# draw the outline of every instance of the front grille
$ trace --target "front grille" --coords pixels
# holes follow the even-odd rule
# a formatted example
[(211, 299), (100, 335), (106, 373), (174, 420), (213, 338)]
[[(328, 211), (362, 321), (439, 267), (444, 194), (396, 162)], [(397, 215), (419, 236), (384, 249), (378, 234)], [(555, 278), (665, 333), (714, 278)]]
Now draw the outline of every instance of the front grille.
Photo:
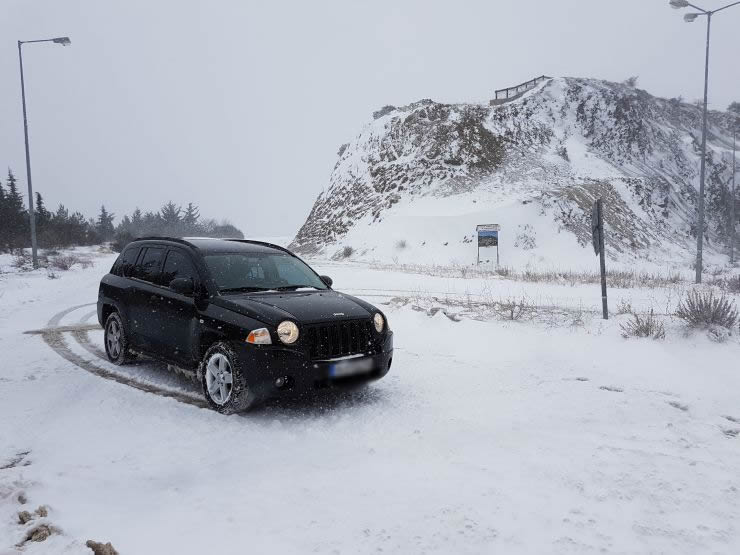
[(353, 321), (346, 321), (316, 324), (307, 327), (306, 332), (309, 355), (311, 359), (328, 359), (357, 354), (366, 353), (373, 350), (372, 324), (370, 320), (355, 320)]

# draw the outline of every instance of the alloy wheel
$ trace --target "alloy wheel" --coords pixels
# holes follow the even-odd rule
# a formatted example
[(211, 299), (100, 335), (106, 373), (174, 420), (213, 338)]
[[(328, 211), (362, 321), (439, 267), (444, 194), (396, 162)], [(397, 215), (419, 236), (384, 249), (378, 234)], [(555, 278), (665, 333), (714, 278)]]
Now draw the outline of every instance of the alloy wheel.
[(122, 349), (121, 334), (121, 329), (119, 324), (116, 320), (112, 320), (109, 324), (106, 335), (106, 343), (108, 348), (108, 352), (111, 358), (115, 359), (119, 357)]
[(206, 385), (207, 391), (213, 402), (220, 406), (226, 404), (231, 396), (233, 385), (233, 376), (231, 366), (227, 357), (221, 353), (214, 353), (208, 360), (205, 371)]

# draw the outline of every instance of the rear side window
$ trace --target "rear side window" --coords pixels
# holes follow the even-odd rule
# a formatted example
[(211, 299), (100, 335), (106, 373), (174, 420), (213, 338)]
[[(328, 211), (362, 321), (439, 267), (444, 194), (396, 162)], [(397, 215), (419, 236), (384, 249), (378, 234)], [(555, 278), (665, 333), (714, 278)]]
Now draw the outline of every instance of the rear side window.
[(197, 274), (189, 258), (183, 253), (177, 250), (171, 250), (167, 256), (165, 264), (162, 273), (161, 283), (167, 287), (172, 280), (179, 278), (192, 278), (194, 285), (197, 281)]
[(112, 272), (116, 275), (126, 277), (130, 276), (140, 250), (140, 247), (130, 247), (125, 249), (123, 253), (119, 257), (115, 264)]
[(154, 283), (159, 273), (160, 264), (164, 253), (164, 248), (156, 247), (147, 247), (141, 255), (133, 270), (131, 277)]

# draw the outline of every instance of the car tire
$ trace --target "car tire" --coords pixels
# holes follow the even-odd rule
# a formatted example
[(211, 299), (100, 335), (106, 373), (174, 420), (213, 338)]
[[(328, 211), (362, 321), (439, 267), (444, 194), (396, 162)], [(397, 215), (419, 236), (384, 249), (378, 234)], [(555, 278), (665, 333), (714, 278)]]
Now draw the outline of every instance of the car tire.
[(117, 312), (113, 312), (108, 317), (105, 324), (104, 333), (104, 341), (105, 351), (109, 361), (119, 366), (127, 364), (131, 360), (132, 356), (129, 350), (129, 341), (127, 332), (122, 319)]
[(245, 369), (228, 342), (218, 342), (211, 346), (206, 352), (201, 362), (198, 374), (200, 378), (204, 396), (210, 407), (223, 414), (230, 414), (247, 411), (256, 403), (255, 394), (247, 384)]

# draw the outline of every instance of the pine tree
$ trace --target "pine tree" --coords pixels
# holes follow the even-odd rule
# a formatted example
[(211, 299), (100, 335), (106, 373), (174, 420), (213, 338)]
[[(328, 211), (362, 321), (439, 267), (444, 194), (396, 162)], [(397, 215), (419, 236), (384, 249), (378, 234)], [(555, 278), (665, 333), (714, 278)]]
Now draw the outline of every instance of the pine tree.
[(35, 210), (37, 221), (37, 226), (42, 226), (47, 224), (51, 219), (51, 214), (46, 208), (41, 194), (37, 192), (36, 195), (36, 203)]
[(177, 206), (171, 201), (170, 201), (161, 208), (160, 213), (165, 226), (169, 227), (173, 227), (178, 225), (181, 221), (181, 208)]
[(107, 211), (103, 204), (95, 226), (96, 230), (102, 241), (108, 241), (112, 239), (115, 231), (113, 224), (113, 222), (115, 215)]
[(5, 190), (0, 180), (0, 253), (8, 247), (8, 234), (9, 230), (7, 224), (6, 214), (7, 210), (7, 199)]
[(140, 231), (143, 222), (142, 211), (137, 207), (134, 211), (131, 218), (131, 223), (133, 227), (137, 232)]
[(17, 181), (12, 171), (9, 168), (8, 172), (7, 183), (9, 190), (8, 194), (7, 194), (9, 210), (13, 213), (23, 218), (25, 212), (22, 194), (18, 190), (17, 185)]
[(25, 246), (26, 240), (28, 233), (28, 224), (27, 213), (24, 207), (23, 198), (17, 187), (17, 181), (11, 169), (8, 169), (8, 175), (7, 180), (8, 191), (6, 195), (6, 212), (4, 217), (7, 227), (8, 246), (11, 248), (20, 248)]
[(198, 208), (192, 203), (188, 203), (181, 221), (184, 225), (187, 233), (194, 233), (197, 231), (198, 221), (200, 216)]

